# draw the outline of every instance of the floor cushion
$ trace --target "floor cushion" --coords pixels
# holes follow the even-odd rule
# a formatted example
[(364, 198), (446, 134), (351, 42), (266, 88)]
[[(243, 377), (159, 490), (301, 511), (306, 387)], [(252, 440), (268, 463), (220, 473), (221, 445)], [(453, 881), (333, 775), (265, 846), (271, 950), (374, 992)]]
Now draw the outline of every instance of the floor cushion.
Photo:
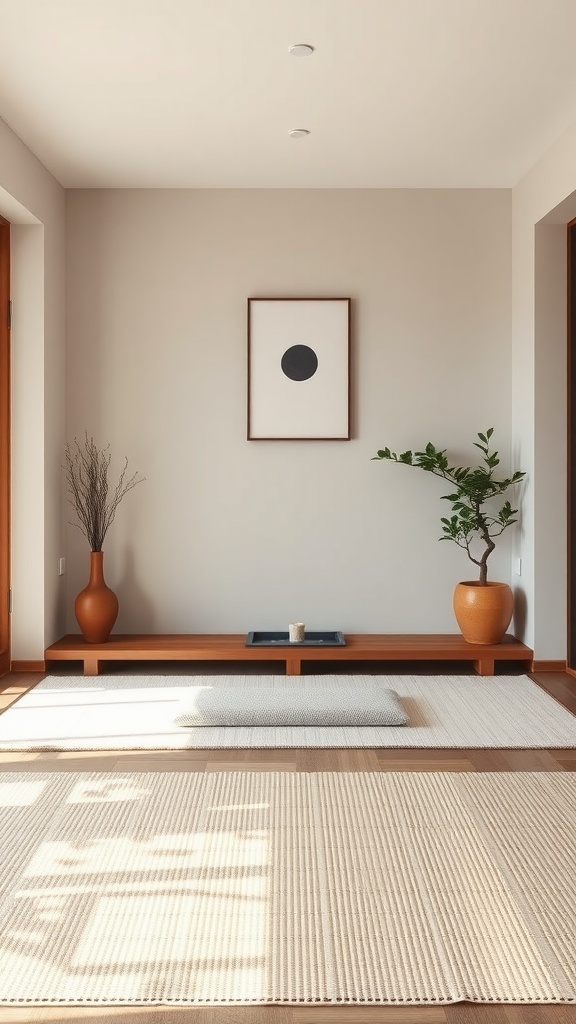
[(322, 689), (306, 689), (305, 676), (298, 685), (290, 684), (285, 687), (260, 685), (242, 687), (234, 686), (193, 687), (180, 702), (175, 720), (176, 725), (187, 726), (394, 726), (407, 724), (408, 716), (396, 692), (378, 685), (338, 686)]

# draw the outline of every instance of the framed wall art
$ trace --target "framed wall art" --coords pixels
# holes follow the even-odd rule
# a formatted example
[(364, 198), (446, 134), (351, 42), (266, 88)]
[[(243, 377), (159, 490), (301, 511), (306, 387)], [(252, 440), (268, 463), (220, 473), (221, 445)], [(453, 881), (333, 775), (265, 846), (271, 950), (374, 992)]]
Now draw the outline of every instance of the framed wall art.
[(329, 440), (349, 440), (350, 434), (350, 298), (248, 298), (248, 440), (324, 439)]

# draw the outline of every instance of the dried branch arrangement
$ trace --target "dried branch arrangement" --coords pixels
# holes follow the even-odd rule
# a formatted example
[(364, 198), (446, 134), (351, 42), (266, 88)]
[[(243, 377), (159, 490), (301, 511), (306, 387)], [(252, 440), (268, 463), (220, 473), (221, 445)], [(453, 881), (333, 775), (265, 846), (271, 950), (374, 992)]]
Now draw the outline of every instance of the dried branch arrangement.
[(75, 438), (72, 445), (65, 444), (65, 466), (69, 500), (77, 515), (79, 522), (75, 523), (88, 540), (92, 551), (101, 551), (104, 539), (109, 528), (115, 517), (117, 508), (124, 496), (139, 483), (145, 480), (136, 471), (130, 478), (126, 477), (128, 462), (127, 456), (115, 488), (111, 491), (108, 478), (111, 459), (110, 445), (103, 449), (98, 448), (93, 439), (86, 432), (84, 441), (81, 446)]

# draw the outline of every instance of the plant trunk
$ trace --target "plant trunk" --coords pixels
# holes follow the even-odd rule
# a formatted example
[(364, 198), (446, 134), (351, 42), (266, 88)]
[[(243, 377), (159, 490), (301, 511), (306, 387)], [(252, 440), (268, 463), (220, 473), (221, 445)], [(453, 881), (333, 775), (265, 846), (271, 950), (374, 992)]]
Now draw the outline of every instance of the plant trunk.
[(486, 527), (483, 528), (482, 535), (486, 545), (486, 549), (479, 563), (480, 567), (479, 583), (482, 587), (487, 585), (487, 561), (489, 556), (496, 546), (494, 542), (490, 536)]

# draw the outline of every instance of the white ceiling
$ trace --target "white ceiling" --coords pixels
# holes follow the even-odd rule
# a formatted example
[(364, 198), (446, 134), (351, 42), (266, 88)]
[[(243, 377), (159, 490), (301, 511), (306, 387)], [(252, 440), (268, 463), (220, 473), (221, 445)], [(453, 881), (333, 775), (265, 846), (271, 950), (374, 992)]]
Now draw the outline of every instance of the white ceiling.
[[(0, 0), (0, 115), (65, 187), (358, 187), (512, 187), (576, 118), (576, 0)], [(317, 48), (310, 58), (291, 58), (287, 47), (302, 41)], [(311, 131), (309, 138), (292, 140), (287, 131), (303, 126)]]

